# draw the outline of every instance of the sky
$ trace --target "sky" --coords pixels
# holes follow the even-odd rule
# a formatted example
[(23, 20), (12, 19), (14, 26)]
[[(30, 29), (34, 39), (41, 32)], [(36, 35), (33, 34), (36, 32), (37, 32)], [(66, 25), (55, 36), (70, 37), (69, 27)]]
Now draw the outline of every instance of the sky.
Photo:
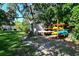
[[(8, 11), (7, 6), (8, 8), (8, 4), (7, 3), (3, 5), (2, 9), (6, 12)], [(18, 18), (19, 19), (14, 19), (19, 21), (22, 22), (23, 20), (23, 18)], [(23, 16), (19, 13), (21, 12), (16, 11), (19, 16), (20, 17), (21, 17)], [(19, 7), (22, 9), (22, 6)]]

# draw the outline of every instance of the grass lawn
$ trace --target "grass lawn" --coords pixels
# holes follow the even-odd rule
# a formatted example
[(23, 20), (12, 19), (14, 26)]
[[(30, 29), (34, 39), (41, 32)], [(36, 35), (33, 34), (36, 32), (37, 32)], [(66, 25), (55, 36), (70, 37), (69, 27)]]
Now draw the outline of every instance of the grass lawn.
[(17, 48), (20, 47), (20, 41), (22, 37), (25, 33), (20, 31), (21, 32), (11, 31), (0, 31), (0, 56), (4, 56), (17, 55)]

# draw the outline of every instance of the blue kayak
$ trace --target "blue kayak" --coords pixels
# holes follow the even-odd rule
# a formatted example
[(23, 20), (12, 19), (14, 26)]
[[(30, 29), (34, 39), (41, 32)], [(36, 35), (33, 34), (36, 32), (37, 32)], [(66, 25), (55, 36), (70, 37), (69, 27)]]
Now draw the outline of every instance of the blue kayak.
[(58, 35), (68, 35), (68, 31), (66, 30), (61, 30), (63, 31), (58, 31)]

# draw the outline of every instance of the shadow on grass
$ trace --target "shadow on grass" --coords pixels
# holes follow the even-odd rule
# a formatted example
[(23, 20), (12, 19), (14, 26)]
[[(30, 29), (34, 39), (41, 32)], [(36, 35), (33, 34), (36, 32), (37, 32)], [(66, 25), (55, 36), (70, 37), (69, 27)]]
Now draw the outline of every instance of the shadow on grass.
[[(11, 56), (18, 55), (17, 52), (17, 50), (20, 46), (20, 41), (21, 37), (25, 34), (19, 34), (21, 35), (17, 34), (21, 32), (9, 31), (11, 32), (4, 31), (0, 31), (0, 34), (1, 34), (3, 35), (0, 35), (0, 51), (0, 56)], [(7, 33), (5, 34), (2, 33)]]

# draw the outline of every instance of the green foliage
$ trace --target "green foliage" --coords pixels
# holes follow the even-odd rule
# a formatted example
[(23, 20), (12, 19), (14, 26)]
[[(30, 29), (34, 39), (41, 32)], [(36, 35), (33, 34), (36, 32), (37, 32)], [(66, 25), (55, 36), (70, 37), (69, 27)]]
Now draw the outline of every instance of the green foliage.
[(55, 15), (55, 11), (54, 13), (55, 10), (56, 9), (49, 4), (34, 4), (34, 9), (38, 11), (39, 11), (38, 18), (39, 19), (35, 21), (38, 21), (47, 23), (51, 23), (52, 21), (52, 19)]
[(21, 24), (23, 23), (18, 20), (15, 20), (15, 26), (18, 27), (16, 28), (21, 30), (24, 31), (24, 27), (26, 27)]
[(75, 21), (70, 23), (76, 27), (73, 29), (73, 33), (78, 41), (79, 39), (79, 33), (78, 35), (79, 31), (79, 5), (77, 5), (73, 7), (72, 12), (71, 20)]
[(0, 9), (0, 22), (5, 20), (6, 18), (7, 20), (6, 16), (6, 12), (4, 10)]
[(79, 5), (78, 5), (74, 7), (73, 7), (72, 11), (72, 15), (71, 19), (74, 20), (78, 21), (79, 19)]
[(15, 14), (17, 13), (7, 12), (7, 14), (4, 10), (0, 9), (0, 24), (4, 24), (3, 23), (11, 25), (10, 23), (13, 23), (14, 20), (16, 15)]
[(42, 12), (46, 12), (45, 11), (49, 6), (50, 8), (50, 4), (44, 3), (40, 3), (38, 4), (32, 4), (34, 5), (34, 9)]
[(72, 7), (71, 9), (72, 4), (64, 4), (62, 8), (63, 14), (63, 21), (67, 21), (67, 23), (70, 19), (71, 15), (71, 11)]
[(22, 27), (23, 31), (25, 31), (27, 34), (30, 27), (28, 20), (26, 20), (24, 19), (22, 23)]
[(66, 15), (71, 13), (71, 5), (73, 4), (64, 4), (62, 8), (62, 10), (65, 16)]
[(54, 11), (54, 7), (50, 6), (47, 10), (46, 13), (46, 17), (50, 20), (54, 17), (55, 13)]

